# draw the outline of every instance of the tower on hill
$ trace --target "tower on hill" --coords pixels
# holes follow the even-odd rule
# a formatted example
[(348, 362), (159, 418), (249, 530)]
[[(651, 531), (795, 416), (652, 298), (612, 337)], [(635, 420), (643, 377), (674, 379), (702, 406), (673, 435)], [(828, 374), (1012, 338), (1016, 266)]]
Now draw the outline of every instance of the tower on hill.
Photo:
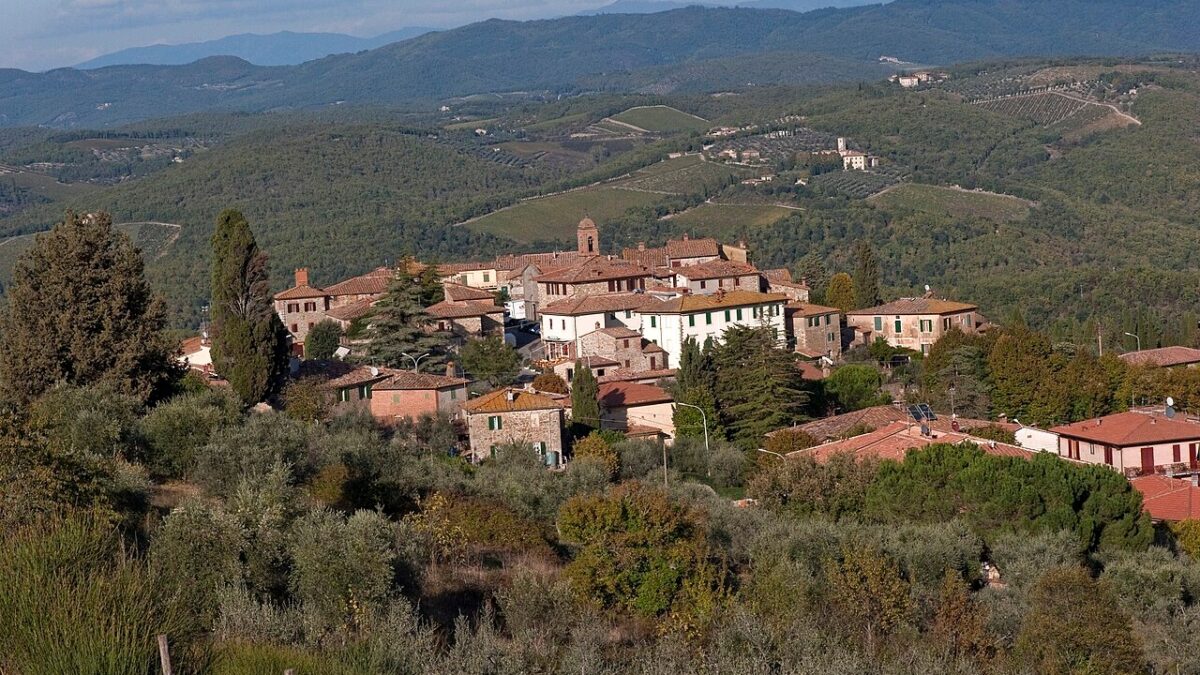
[(578, 251), (580, 255), (590, 256), (599, 255), (599, 241), (598, 230), (595, 222), (590, 218), (585, 216), (579, 223), (577, 227)]

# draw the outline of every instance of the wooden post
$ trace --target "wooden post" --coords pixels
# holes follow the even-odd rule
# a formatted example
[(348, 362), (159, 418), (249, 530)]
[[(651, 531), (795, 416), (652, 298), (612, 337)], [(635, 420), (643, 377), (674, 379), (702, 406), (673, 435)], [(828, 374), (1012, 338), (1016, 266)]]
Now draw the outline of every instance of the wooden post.
[(296, 675), (296, 671), (292, 668), (289, 668), (284, 670), (284, 675)]
[(163, 675), (173, 675), (173, 670), (170, 658), (168, 640), (166, 634), (161, 634), (157, 636), (158, 648), (161, 666)]

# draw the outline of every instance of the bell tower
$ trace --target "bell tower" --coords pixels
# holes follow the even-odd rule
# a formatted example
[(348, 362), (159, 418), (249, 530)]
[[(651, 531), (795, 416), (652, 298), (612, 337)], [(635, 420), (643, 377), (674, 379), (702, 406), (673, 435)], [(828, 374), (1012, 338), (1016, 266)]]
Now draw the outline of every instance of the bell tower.
[(599, 241), (598, 230), (595, 222), (588, 217), (584, 217), (578, 224), (577, 229), (578, 251), (580, 255), (587, 256), (594, 256), (599, 255)]

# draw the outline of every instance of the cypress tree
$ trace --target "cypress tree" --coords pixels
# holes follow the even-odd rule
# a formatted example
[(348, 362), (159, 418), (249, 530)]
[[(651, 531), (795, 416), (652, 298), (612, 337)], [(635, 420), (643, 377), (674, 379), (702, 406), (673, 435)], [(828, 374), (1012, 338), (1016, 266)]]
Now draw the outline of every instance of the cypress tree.
[(425, 310), (427, 303), (441, 293), (440, 285), (430, 281), (431, 277), (423, 271), (423, 277), (415, 276), (411, 269), (411, 260), (401, 260), (384, 297), (376, 304), (367, 335), (369, 342), (367, 354), (369, 361), (374, 364), (400, 368), (412, 368), (414, 359), (429, 354), (420, 360), (420, 367), (431, 372), (443, 370), (448, 344), (446, 337), (426, 331), (431, 319)]
[(879, 265), (872, 248), (866, 241), (860, 241), (857, 246), (857, 266), (854, 278), (854, 299), (858, 308), (874, 307), (882, 303), (882, 299), (880, 287), (880, 272)]
[(702, 350), (698, 342), (689, 336), (682, 344), (680, 361), (676, 376), (674, 395), (676, 401), (700, 407), (704, 411), (703, 415), (694, 408), (683, 405), (676, 405), (673, 414), (673, 421), (678, 437), (704, 437), (704, 425), (707, 420), (709, 434), (713, 436), (724, 435), (719, 426), (716, 401), (713, 389), (715, 378), (711, 355), (711, 348)]
[(572, 421), (575, 437), (582, 437), (600, 428), (600, 415), (598, 383), (591, 371), (582, 361), (575, 361), (571, 390), (572, 410)]
[(47, 233), (38, 236), (34, 247), (19, 258), (7, 291), (8, 302), (0, 318), (0, 378), (6, 398), (13, 403), (26, 404), (58, 383), (102, 384), (146, 402), (164, 393), (183, 372), (173, 358), (178, 347), (161, 332), (165, 325), (164, 305), (145, 281), (141, 256), (127, 236), (113, 229), (108, 213), (80, 216), (68, 211), (64, 220)]
[(287, 350), (286, 333), (274, 309), (270, 292), (266, 254), (259, 249), (246, 219), (239, 211), (227, 209), (219, 215), (212, 241), (213, 252), (212, 271), (212, 357), (215, 370), (230, 383), (231, 388), (245, 405), (252, 405), (263, 400), (276, 391), (287, 366)]
[(850, 311), (855, 308), (855, 293), (853, 281), (847, 273), (838, 273), (831, 278), (824, 300), (830, 305), (840, 310), (844, 313)]
[(757, 447), (767, 432), (789, 426), (803, 418), (803, 410), (810, 399), (795, 363), (795, 355), (779, 347), (777, 337), (771, 328), (735, 326), (725, 331), (722, 343), (713, 349), (713, 358), (717, 373), (715, 393), (722, 419), (729, 431), (731, 440), (744, 448)]

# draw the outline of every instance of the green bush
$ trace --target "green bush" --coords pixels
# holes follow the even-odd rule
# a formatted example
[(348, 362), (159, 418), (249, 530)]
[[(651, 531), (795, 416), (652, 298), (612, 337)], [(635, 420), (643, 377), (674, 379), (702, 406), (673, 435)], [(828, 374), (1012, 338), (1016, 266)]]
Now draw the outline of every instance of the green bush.
[(277, 464), (288, 465), (291, 478), (301, 484), (317, 469), (309, 446), (309, 426), (279, 414), (268, 413), (250, 416), (242, 426), (218, 428), (205, 446), (199, 450), (194, 478), (213, 494), (227, 496), (244, 477), (265, 476)]
[(140, 429), (146, 443), (146, 464), (157, 478), (188, 478), (196, 466), (198, 450), (207, 444), (215, 431), (235, 424), (241, 420), (240, 405), (233, 397), (218, 391), (206, 390), (199, 393), (183, 394), (155, 407), (140, 421)]

